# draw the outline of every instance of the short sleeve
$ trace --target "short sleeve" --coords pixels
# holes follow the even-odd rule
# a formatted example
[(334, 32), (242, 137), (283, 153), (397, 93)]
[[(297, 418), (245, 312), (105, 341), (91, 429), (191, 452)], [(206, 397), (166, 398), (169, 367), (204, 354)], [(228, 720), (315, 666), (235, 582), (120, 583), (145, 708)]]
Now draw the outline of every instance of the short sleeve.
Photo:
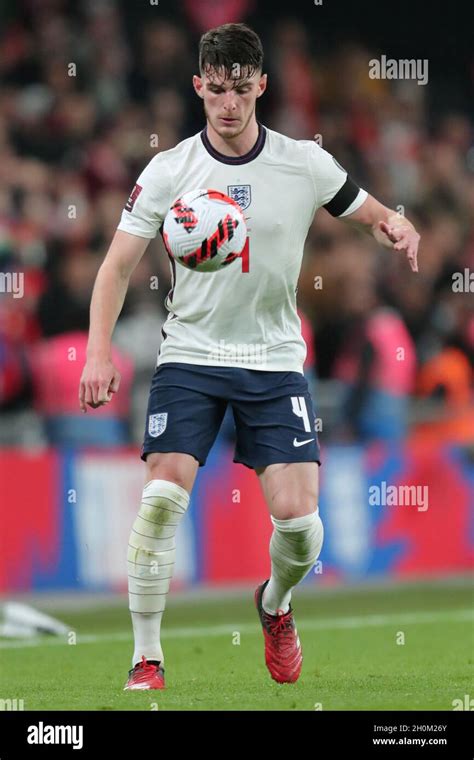
[(147, 165), (138, 178), (131, 192), (124, 209), (117, 229), (142, 237), (149, 238), (155, 238), (171, 204), (170, 196), (171, 190), (170, 173), (166, 161), (159, 152)]
[(358, 209), (367, 198), (367, 192), (359, 187), (348, 175), (344, 169), (330, 153), (322, 148), (316, 143), (311, 143), (309, 163), (310, 163), (310, 172), (314, 182), (317, 208), (324, 207), (332, 215), (337, 217), (349, 214)]

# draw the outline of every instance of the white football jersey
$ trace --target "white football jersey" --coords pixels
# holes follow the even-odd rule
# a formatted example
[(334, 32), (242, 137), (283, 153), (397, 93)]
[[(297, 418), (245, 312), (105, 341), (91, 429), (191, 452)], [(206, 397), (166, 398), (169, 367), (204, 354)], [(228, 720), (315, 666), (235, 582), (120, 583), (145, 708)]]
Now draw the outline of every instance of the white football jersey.
[(176, 199), (186, 192), (201, 188), (215, 189), (227, 194), (239, 203), (246, 219), (248, 230), (247, 244), (240, 258), (218, 271), (210, 273), (197, 272), (178, 264), (170, 257), (172, 287), (165, 300), (165, 307), (169, 313), (162, 330), (163, 338), (158, 354), (157, 365), (166, 362), (185, 362), (199, 365), (240, 367), (251, 369), (302, 372), (307, 349), (301, 334), (301, 323), (297, 313), (296, 293), (305, 240), (316, 211), (323, 205), (333, 216), (343, 216), (356, 210), (366, 200), (367, 192), (359, 188), (330, 154), (313, 141), (292, 139), (268, 128), (259, 122), (259, 136), (253, 148), (244, 156), (228, 157), (215, 150), (208, 140), (206, 128), (169, 150), (158, 153), (141, 173), (124, 209), (118, 229), (144, 238), (154, 238), (160, 230), (165, 216)]

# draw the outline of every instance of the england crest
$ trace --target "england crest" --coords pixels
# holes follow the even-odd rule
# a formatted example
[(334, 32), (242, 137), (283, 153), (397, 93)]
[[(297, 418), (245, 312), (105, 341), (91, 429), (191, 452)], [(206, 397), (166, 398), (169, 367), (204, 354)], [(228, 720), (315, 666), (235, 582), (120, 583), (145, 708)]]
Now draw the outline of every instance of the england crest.
[(250, 206), (251, 200), (251, 185), (231, 185), (227, 187), (229, 196), (238, 203), (242, 210), (246, 209)]
[(155, 414), (149, 415), (148, 428), (149, 435), (152, 437), (157, 437), (162, 434), (165, 430), (167, 425), (167, 421), (168, 413), (159, 413)]

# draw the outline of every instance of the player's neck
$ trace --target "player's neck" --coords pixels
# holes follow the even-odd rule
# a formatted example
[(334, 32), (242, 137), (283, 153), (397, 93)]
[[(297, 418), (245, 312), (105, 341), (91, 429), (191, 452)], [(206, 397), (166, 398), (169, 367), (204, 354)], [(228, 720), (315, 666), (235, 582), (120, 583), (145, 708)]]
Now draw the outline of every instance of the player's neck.
[(207, 136), (210, 143), (215, 150), (224, 155), (230, 157), (236, 157), (243, 156), (250, 152), (257, 141), (259, 134), (259, 128), (255, 116), (249, 123), (243, 132), (235, 137), (225, 138), (219, 135), (213, 128), (209, 121), (207, 121)]

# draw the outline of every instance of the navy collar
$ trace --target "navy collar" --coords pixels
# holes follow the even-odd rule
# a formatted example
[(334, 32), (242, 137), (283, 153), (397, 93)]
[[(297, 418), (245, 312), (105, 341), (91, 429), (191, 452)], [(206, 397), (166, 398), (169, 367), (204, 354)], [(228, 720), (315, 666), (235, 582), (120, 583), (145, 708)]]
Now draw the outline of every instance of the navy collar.
[(265, 144), (266, 136), (267, 131), (263, 125), (258, 121), (258, 137), (253, 147), (245, 154), (241, 156), (228, 156), (216, 150), (210, 143), (207, 133), (207, 124), (200, 134), (203, 145), (209, 154), (215, 159), (223, 163), (233, 165), (239, 165), (247, 163), (255, 159), (261, 152)]

